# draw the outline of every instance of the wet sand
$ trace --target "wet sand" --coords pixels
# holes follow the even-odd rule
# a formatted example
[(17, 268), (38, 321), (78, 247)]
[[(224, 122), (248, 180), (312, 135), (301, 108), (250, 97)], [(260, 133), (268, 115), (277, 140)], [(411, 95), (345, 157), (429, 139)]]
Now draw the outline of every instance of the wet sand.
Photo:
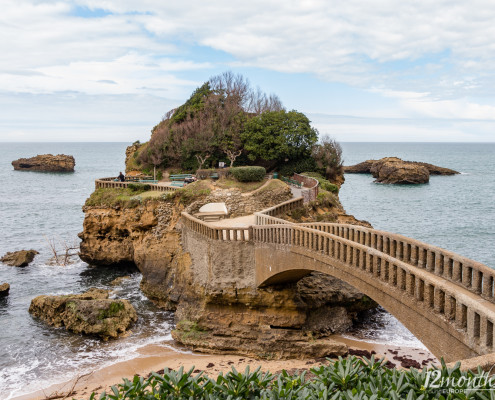
[[(108, 391), (111, 386), (122, 382), (122, 378), (132, 379), (134, 375), (147, 376), (152, 371), (158, 371), (164, 368), (175, 369), (182, 367), (187, 370), (193, 367), (197, 374), (202, 370), (208, 375), (213, 377), (222, 372), (228, 372), (233, 367), (242, 372), (248, 365), (252, 371), (260, 366), (263, 370), (275, 373), (283, 369), (290, 370), (299, 370), (308, 369), (326, 363), (326, 359), (284, 360), (260, 360), (234, 355), (216, 355), (186, 352), (174, 348), (174, 342), (170, 341), (159, 345), (149, 345), (139, 349), (139, 356), (131, 360), (118, 362), (109, 366), (96, 370), (89, 375), (81, 377), (76, 383), (77, 373), (72, 380), (59, 384), (53, 385), (33, 393), (14, 398), (18, 400), (40, 400), (59, 395), (64, 398), (73, 387), (74, 392), (66, 398), (88, 399), (92, 392), (100, 393), (104, 390)], [(340, 336), (332, 337), (347, 344), (350, 348), (352, 354), (369, 356), (371, 352), (376, 352), (375, 357), (385, 357), (398, 368), (401, 368), (401, 360), (414, 360), (421, 365), (429, 365), (431, 361), (438, 363), (437, 359), (426, 350), (406, 347), (377, 344), (345, 338)]]

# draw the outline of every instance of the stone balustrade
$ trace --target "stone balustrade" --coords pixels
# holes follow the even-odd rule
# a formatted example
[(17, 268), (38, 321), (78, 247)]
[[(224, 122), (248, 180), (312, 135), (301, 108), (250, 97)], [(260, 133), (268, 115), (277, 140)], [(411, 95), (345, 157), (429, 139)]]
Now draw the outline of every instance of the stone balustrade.
[(367, 246), (389, 255), (394, 258), (432, 273), (466, 289), (495, 304), (494, 290), (495, 270), (483, 264), (444, 249), (397, 234), (377, 230), (365, 227), (345, 224), (319, 223), (300, 224), (309, 228), (326, 232)]
[[(111, 177), (107, 178), (101, 178), (95, 180), (95, 190), (102, 188), (127, 188), (129, 184), (135, 184), (138, 182), (127, 182), (115, 181), (116, 177)], [(164, 185), (160, 185), (153, 183), (145, 183), (150, 185), (154, 191), (167, 192), (173, 192), (181, 188), (176, 187), (166, 186)]]
[(255, 246), (257, 285), (275, 284), (298, 279), (313, 270), (328, 273), (349, 283), (370, 296), (391, 312), (438, 356), (442, 356), (449, 360), (471, 357), (494, 352), (494, 336), (495, 308), (494, 289), (495, 271), (485, 265), (440, 248), (400, 235), (354, 225), (325, 223), (295, 224), (277, 217), (303, 205), (303, 198), (296, 198), (256, 213), (256, 225), (248, 228), (220, 227), (204, 222), (186, 213), (182, 213), (184, 226), (212, 240), (253, 242)]
[(301, 183), (304, 188), (301, 192), (305, 203), (316, 200), (319, 190), (319, 183), (317, 179), (304, 175), (295, 173), (292, 178), (294, 180)]
[[(288, 248), (301, 247), (315, 255), (320, 254), (328, 259), (328, 263), (339, 262), (373, 279), (383, 282), (388, 287), (390, 293), (397, 292), (413, 300), (452, 326), (452, 330), (460, 333), (468, 347), (478, 354), (486, 354), (494, 351), (493, 346), (495, 311), (495, 306), (478, 298), (481, 293), (471, 290), (473, 286), (466, 285), (462, 279), (462, 271), (456, 257), (451, 257), (457, 265), (452, 274), (461, 277), (458, 281), (453, 281), (442, 274), (436, 274), (437, 269), (427, 269), (421, 266), (408, 263), (409, 257), (396, 258), (377, 249), (377, 233), (370, 232), (361, 239), (355, 240), (345, 237), (350, 230), (341, 230), (342, 236), (340, 236), (324, 231), (333, 227), (321, 225), (319, 231), (312, 227), (291, 224), (283, 226), (277, 225), (257, 226), (253, 227), (253, 239), (254, 243), (281, 245)], [(335, 226), (334, 230), (347, 227)], [(473, 268), (472, 260), (468, 265)], [(292, 265), (287, 269), (298, 267)], [(466, 270), (469, 274), (474, 270)], [(272, 277), (269, 272), (266, 277)], [(478, 282), (478, 288), (483, 286)], [(438, 250), (433, 254), (439, 254)]]
[(222, 227), (211, 224), (194, 217), (186, 212), (182, 212), (184, 226), (210, 239), (224, 241), (250, 241), (252, 237), (252, 227), (245, 228), (241, 227)]

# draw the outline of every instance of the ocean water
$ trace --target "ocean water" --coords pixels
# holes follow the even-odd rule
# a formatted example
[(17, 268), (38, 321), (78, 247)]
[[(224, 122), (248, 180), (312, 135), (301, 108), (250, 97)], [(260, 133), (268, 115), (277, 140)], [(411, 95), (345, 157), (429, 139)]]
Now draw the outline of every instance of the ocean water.
[[(125, 149), (128, 143), (0, 143), (0, 254), (15, 250), (32, 248), (41, 252), (27, 268), (13, 268), (0, 263), (0, 283), (7, 282), (11, 285), (9, 297), (0, 300), (0, 399), (7, 399), (13, 396), (31, 392), (54, 383), (61, 382), (99, 366), (136, 356), (136, 350), (143, 345), (171, 341), (172, 314), (156, 308), (139, 290), (140, 275), (137, 271), (91, 267), (80, 261), (65, 267), (50, 265), (49, 261), (52, 256), (47, 240), (52, 240), (61, 248), (61, 243), (78, 243), (77, 233), (81, 231), (84, 215), (81, 208), (85, 200), (93, 190), (95, 177), (114, 176), (124, 169)], [(42, 294), (57, 294), (80, 293), (91, 287), (115, 289), (111, 297), (127, 298), (134, 305), (138, 313), (139, 321), (132, 329), (132, 335), (115, 341), (103, 342), (97, 339), (70, 334), (63, 328), (51, 328), (32, 318), (28, 312), (31, 299)], [(75, 173), (46, 173), (14, 171), (10, 163), (17, 158), (47, 153), (74, 155), (76, 162)], [(125, 275), (131, 276), (121, 287), (113, 288), (108, 285), (114, 278)]]
[[(169, 347), (172, 315), (157, 308), (139, 292), (140, 274), (136, 271), (92, 267), (80, 261), (65, 267), (49, 265), (51, 255), (47, 240), (70, 243), (77, 242), (77, 233), (82, 230), (83, 214), (80, 208), (93, 189), (95, 177), (114, 176), (124, 168), (125, 143), (0, 143), (0, 255), (13, 250), (33, 248), (41, 252), (32, 264), (24, 269), (15, 268), (0, 264), (0, 283), (11, 283), (10, 297), (0, 300), (0, 399), (8, 398), (62, 381), (99, 366), (135, 356), (138, 348), (149, 343), (162, 343)], [(370, 175), (347, 175), (340, 197), (346, 210), (358, 218), (370, 221), (376, 228), (396, 232), (452, 250), (495, 267), (494, 243), (495, 233), (495, 144), (448, 144), (342, 143), (346, 164), (352, 164), (372, 158), (398, 156), (405, 159), (429, 162), (461, 171), (462, 175), (450, 177), (433, 177), (428, 185), (414, 186), (392, 186), (375, 184)], [(138, 311), (139, 320), (129, 337), (107, 342), (68, 333), (63, 328), (55, 329), (31, 318), (28, 311), (31, 299), (40, 294), (79, 293), (91, 287), (109, 288), (109, 282), (124, 274), (132, 277), (111, 295), (129, 299)], [(385, 343), (421, 347), (420, 343), (390, 314), (382, 312), (370, 318), (359, 330), (350, 333), (353, 337)], [(46, 153), (74, 155), (76, 162), (76, 173), (43, 173), (14, 171), (10, 163), (14, 159)]]
[[(483, 144), (459, 143), (342, 143), (344, 161), (344, 165), (351, 165), (370, 159), (378, 159), (389, 156), (396, 156), (405, 160), (426, 162), (456, 170), (462, 174), (451, 176), (431, 176), (429, 184), (419, 185), (388, 185), (374, 183), (371, 174), (346, 174), (339, 196), (346, 211), (359, 219), (368, 221), (377, 229), (398, 233), (444, 248), (495, 268), (495, 143)], [(425, 347), (415, 338), (393, 316), (383, 311), (371, 315), (350, 333), (351, 337), (385, 344), (390, 343), (413, 347)]]

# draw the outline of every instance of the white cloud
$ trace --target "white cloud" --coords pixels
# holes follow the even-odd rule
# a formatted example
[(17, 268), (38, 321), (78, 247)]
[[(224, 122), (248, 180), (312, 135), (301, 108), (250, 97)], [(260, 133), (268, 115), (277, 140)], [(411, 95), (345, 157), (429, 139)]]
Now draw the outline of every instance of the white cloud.
[[(0, 33), (4, 39), (0, 45), (0, 50), (4, 56), (0, 62), (0, 70), (37, 71), (41, 68), (67, 67), (75, 69), (81, 63), (102, 62), (110, 67), (130, 54), (137, 53), (135, 71), (143, 58), (171, 56), (181, 50), (176, 47), (177, 40), (187, 43), (197, 43), (230, 53), (241, 63), (286, 72), (303, 72), (316, 74), (324, 79), (364, 86), (373, 85), (400, 91), (413, 84), (420, 90), (443, 96), (460, 96), (481, 90), (495, 81), (492, 66), (495, 56), (495, 3), (488, 0), (455, 3), (448, 1), (429, 2), (385, 0), (312, 1), (290, 2), (278, 0), (233, 3), (227, 0), (167, 2), (159, 0), (81, 0), (50, 2), (20, 0), (4, 5)], [(70, 14), (75, 5), (108, 10), (114, 14), (99, 18), (77, 18)], [(394, 70), (393, 63), (405, 63)]]
[[(80, 1), (94, 8), (103, 5), (114, 12), (151, 11), (153, 15), (142, 17), (143, 27), (161, 37), (181, 37), (231, 53), (242, 63), (285, 72), (310, 72), (326, 79), (360, 85), (378, 84), (397, 89), (404, 85), (414, 84), (448, 96), (471, 92), (494, 80), (491, 68), (495, 55), (495, 3), (488, 0), (476, 0), (469, 2), (457, 2), (445, 1), (429, 2), (385, 0), (349, 0), (345, 2), (311, 1), (295, 2), (279, 1), (253, 1), (234, 4), (230, 1), (220, 0), (206, 2), (193, 0), (182, 2), (108, 0), (102, 3), (95, 0)], [(384, 63), (411, 62), (402, 69), (389, 71), (382, 68)], [(453, 92), (450, 86), (456, 86)]]
[(403, 109), (418, 116), (441, 119), (491, 120), (495, 120), (495, 106), (486, 104), (480, 104), (469, 101), (465, 99), (447, 100), (431, 100), (429, 93), (425, 93), (398, 91), (383, 91), (382, 93), (386, 96), (398, 99)]
[[(80, 100), (86, 116), (95, 111), (85, 96), (102, 96), (100, 100), (91, 98), (105, 110), (104, 101), (119, 102), (119, 95), (137, 101), (143, 96), (171, 105), (184, 98), (219, 66), (214, 59), (206, 61), (190, 52), (193, 46), (204, 46), (233, 55), (232, 66), (250, 66), (282, 72), (311, 74), (327, 81), (341, 82), (396, 99), (395, 109), (382, 111), (383, 115), (439, 119), (494, 120), (495, 54), (495, 2), (489, 0), (420, 2), (415, 0), (348, 0), (344, 2), (320, 0), (287, 1), (283, 0), (256, 0), (234, 3), (230, 0), (187, 0), (179, 2), (154, 0), (5, 0), (0, 17), (0, 87), (4, 92), (0, 95), (19, 101), (16, 93), (48, 95), (47, 100), (64, 110), (77, 121), (78, 115), (62, 101), (70, 93)], [(441, 127), (437, 138), (467, 138), (466, 126)], [(97, 18), (84, 18), (73, 15), (76, 7), (106, 10), (110, 14)], [(428, 130), (404, 128), (405, 137), (421, 140), (429, 135)], [(24, 104), (9, 105), (3, 116), (22, 115)], [(361, 138), (360, 127), (343, 124), (341, 128)], [(375, 108), (360, 104), (360, 116), (370, 116)], [(143, 126), (152, 126), (157, 120), (156, 113), (154, 119), (138, 119)], [(0, 130), (0, 135), (8, 131), (28, 132), (13, 125)], [(148, 108), (161, 115), (169, 108), (161, 106)], [(391, 130), (375, 124), (378, 138), (382, 127), (389, 137)], [(133, 115), (131, 103), (126, 102), (123, 109)], [(488, 130), (482, 127), (480, 137), (486, 137)], [(102, 118), (108, 127), (113, 118)]]

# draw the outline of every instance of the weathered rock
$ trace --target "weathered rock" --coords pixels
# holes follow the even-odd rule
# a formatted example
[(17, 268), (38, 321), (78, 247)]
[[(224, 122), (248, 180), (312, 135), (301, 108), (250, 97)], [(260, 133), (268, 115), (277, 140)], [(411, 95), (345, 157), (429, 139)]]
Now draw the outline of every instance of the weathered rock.
[(119, 299), (108, 299), (109, 291), (93, 288), (82, 294), (55, 296), (44, 295), (34, 298), (31, 302), (29, 312), (49, 325), (57, 327), (65, 326), (67, 330), (77, 333), (99, 336), (105, 340), (118, 337), (125, 333), (131, 324), (137, 321), (137, 315), (135, 309), (127, 300)]
[(115, 279), (110, 282), (110, 286), (119, 286), (123, 284), (123, 282), (130, 279), (130, 276), (123, 276)]
[(2, 283), (4, 284), (0, 284), (0, 298), (8, 296), (10, 288), (10, 285), (7, 283)]
[(403, 161), (397, 158), (385, 158), (378, 161), (373, 164), (370, 171), (372, 176), (376, 178), (376, 182), (388, 184), (420, 184), (429, 182), (429, 171), (425, 166), (412, 163), (403, 162)]
[(49, 172), (74, 172), (75, 161), (73, 156), (60, 154), (58, 155), (47, 154), (43, 155), (39, 155), (29, 158), (21, 158), (11, 162), (15, 170)]
[[(96, 207), (85, 207), (84, 230), (81, 234), (81, 258), (89, 263), (120, 266), (134, 263), (142, 273), (141, 289), (152, 300), (161, 307), (174, 311), (177, 324), (173, 334), (177, 341), (197, 350), (218, 353), (227, 352), (262, 357), (321, 357), (332, 354), (345, 354), (347, 347), (324, 337), (347, 328), (360, 309), (368, 309), (375, 305), (367, 298), (342, 282), (322, 274), (313, 274), (298, 282), (277, 287), (257, 288), (253, 284), (254, 270), (241, 267), (242, 261), (254, 257), (249, 249), (252, 244), (219, 242), (215, 254), (204, 248), (205, 240), (189, 244), (195, 253), (185, 250), (179, 214), (185, 209), (178, 199), (145, 203), (133, 209)], [(225, 202), (231, 216), (246, 215), (285, 201), (291, 195), (285, 186), (275, 192), (265, 191), (248, 197), (237, 190), (218, 190), (190, 204), (186, 210), (192, 214), (208, 202)], [(206, 258), (211, 259), (211, 268), (220, 269), (213, 274), (223, 278), (208, 280), (206, 269), (200, 270), (193, 257)], [(318, 315), (327, 315), (326, 325), (318, 323)]]
[(10, 252), (6, 253), (0, 260), (3, 263), (11, 266), (20, 267), (24, 267), (31, 263), (34, 259), (35, 255), (39, 254), (39, 252), (35, 250), (19, 250), (21, 251)]
[(371, 173), (372, 167), (377, 163), (387, 160), (392, 161), (390, 160), (400, 161), (405, 164), (409, 164), (426, 167), (430, 175), (451, 175), (460, 174), (457, 171), (450, 169), (433, 165), (428, 163), (412, 161), (404, 161), (399, 158), (395, 157), (388, 157), (377, 160), (369, 160), (356, 164), (352, 166), (347, 166), (343, 167), (345, 173)]
[(364, 173), (369, 174), (372, 166), (377, 160), (368, 160), (363, 162), (356, 164), (352, 166), (345, 166), (343, 167), (344, 171), (344, 173)]

